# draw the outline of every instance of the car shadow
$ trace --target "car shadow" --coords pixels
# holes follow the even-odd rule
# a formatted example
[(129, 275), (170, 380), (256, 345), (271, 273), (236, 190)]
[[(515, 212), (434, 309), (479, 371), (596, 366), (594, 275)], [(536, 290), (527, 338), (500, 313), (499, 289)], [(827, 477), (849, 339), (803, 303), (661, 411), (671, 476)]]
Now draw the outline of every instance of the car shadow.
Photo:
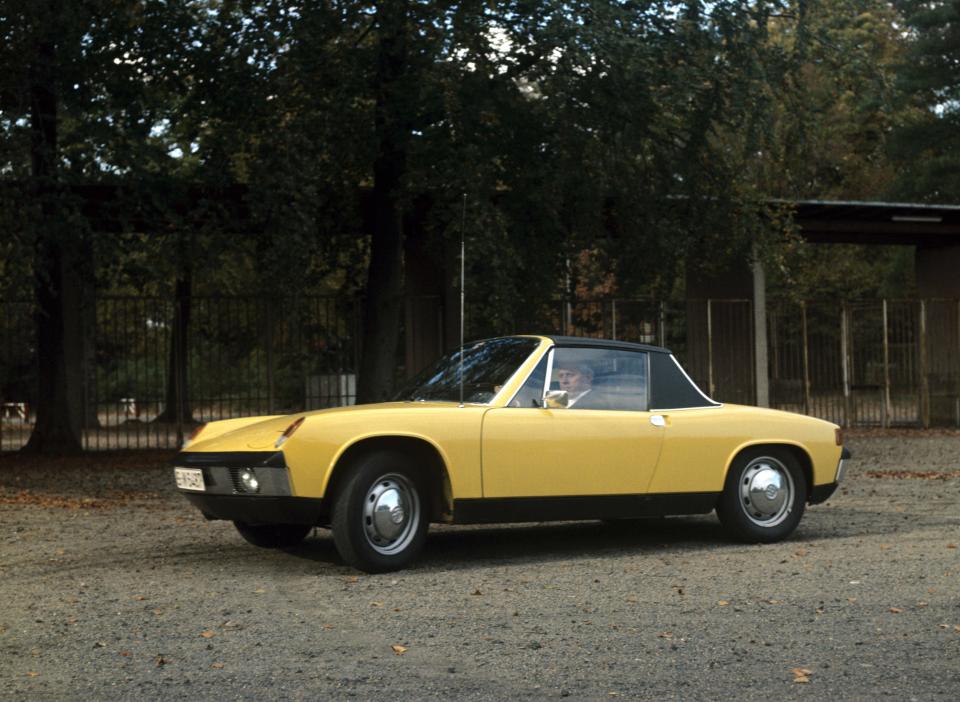
[[(747, 545), (733, 539), (725, 533), (714, 514), (699, 516), (654, 518), (608, 522), (594, 521), (466, 526), (432, 525), (423, 552), (408, 569), (419, 571), (484, 568), (494, 566), (598, 558), (629, 558), (645, 553), (680, 555), (726, 548), (741, 548)], [(841, 515), (814, 510), (805, 515), (798, 529), (786, 542), (818, 542), (883, 535), (908, 533), (920, 529), (942, 526), (943, 516), (892, 515), (884, 511), (844, 508)], [(306, 541), (284, 552), (298, 558), (339, 567), (333, 574), (342, 574), (339, 568), (348, 568), (337, 553), (330, 530), (318, 529)]]
[[(717, 521), (713, 516), (628, 520), (613, 522), (561, 522), (483, 526), (432, 526), (423, 552), (409, 568), (415, 570), (486, 567), (496, 564), (526, 563), (602, 557), (609, 558), (636, 556), (638, 552), (669, 549), (673, 552), (693, 552), (716, 547), (727, 540)], [(297, 547), (285, 550), (291, 555), (316, 562), (343, 565), (328, 530), (321, 529)]]

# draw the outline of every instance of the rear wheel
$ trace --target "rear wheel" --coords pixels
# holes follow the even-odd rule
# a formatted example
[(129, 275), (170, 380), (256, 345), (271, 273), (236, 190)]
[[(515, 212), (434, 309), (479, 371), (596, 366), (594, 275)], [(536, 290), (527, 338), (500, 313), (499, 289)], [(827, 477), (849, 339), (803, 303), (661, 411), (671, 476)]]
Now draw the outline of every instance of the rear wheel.
[(789, 536), (796, 528), (804, 512), (807, 490), (804, 474), (793, 454), (783, 448), (771, 447), (760, 447), (744, 451), (733, 461), (717, 510), (718, 515), (725, 529), (735, 538), (749, 542), (776, 542)]
[(385, 572), (401, 569), (414, 559), (425, 543), (428, 524), (427, 501), (421, 473), (401, 454), (394, 452), (378, 452), (365, 457), (349, 469), (350, 473), (337, 492), (333, 508), (332, 526), (335, 545), (342, 558), (353, 567), (370, 573)]
[(235, 520), (234, 524), (237, 530), (246, 541), (256, 546), (266, 548), (287, 548), (299, 544), (312, 530), (313, 526), (292, 524), (286, 525), (253, 525)]

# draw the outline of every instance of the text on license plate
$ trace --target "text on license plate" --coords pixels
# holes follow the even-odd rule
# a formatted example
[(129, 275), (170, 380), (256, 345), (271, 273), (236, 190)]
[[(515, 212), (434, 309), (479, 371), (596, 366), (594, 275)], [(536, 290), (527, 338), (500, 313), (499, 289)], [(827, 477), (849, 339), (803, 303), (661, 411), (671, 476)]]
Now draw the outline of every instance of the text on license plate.
[(181, 489), (191, 490), (204, 491), (205, 487), (202, 470), (198, 469), (182, 468), (176, 467), (175, 472), (176, 486)]

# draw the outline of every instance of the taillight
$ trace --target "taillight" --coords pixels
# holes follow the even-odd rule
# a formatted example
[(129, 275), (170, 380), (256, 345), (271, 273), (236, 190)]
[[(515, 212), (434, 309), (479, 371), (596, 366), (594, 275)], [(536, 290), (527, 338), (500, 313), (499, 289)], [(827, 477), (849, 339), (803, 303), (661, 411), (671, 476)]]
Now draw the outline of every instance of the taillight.
[(835, 438), (837, 446), (843, 446), (843, 430), (838, 427), (835, 430)]
[(193, 429), (193, 430), (186, 439), (183, 444), (183, 448), (185, 448), (191, 444), (201, 433), (207, 425), (206, 423), (202, 423)]
[(275, 444), (275, 448), (280, 448), (287, 440), (300, 426), (304, 421), (305, 417), (301, 417), (288, 426), (281, 436), (278, 439)]

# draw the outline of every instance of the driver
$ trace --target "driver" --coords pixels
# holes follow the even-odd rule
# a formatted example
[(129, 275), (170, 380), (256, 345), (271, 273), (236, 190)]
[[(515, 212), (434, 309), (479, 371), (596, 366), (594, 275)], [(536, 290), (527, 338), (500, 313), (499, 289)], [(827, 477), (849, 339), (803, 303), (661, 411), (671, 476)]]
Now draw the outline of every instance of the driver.
[(585, 364), (570, 363), (559, 365), (555, 370), (555, 377), (558, 383), (559, 389), (568, 393), (569, 401), (567, 407), (572, 407), (579, 401), (591, 393), (594, 374), (592, 368)]

